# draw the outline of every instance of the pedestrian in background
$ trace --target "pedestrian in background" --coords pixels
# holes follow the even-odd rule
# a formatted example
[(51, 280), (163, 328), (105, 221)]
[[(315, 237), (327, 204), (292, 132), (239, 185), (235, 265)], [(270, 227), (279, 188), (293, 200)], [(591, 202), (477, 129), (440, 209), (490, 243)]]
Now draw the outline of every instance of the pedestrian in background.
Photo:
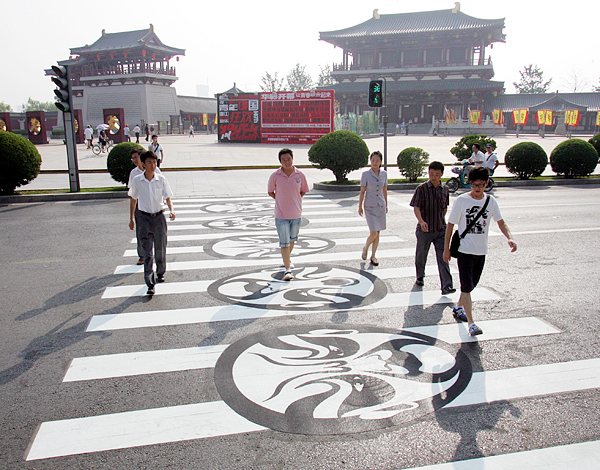
[(366, 261), (368, 254), (368, 250), (371, 245), (372, 249), (370, 261), (376, 267), (379, 263), (375, 255), (379, 242), (380, 231), (386, 229), (387, 199), (387, 175), (386, 171), (381, 169), (382, 159), (382, 154), (378, 151), (374, 151), (370, 157), (371, 169), (362, 173), (361, 180), (361, 189), (359, 199), (358, 213), (362, 217), (364, 212), (370, 232), (362, 252), (362, 259)]
[(87, 146), (87, 150), (88, 149), (92, 148), (93, 144), (93, 128), (89, 124), (84, 130), (84, 134)]
[(194, 128), (192, 124), (190, 124), (189, 129), (189, 137), (194, 137)]
[(425, 269), (430, 247), (433, 243), (435, 250), (438, 270), (441, 286), (442, 295), (447, 295), (456, 292), (448, 263), (443, 259), (444, 243), (446, 228), (445, 216), (449, 205), (449, 190), (441, 181), (444, 170), (443, 162), (433, 161), (428, 168), (429, 181), (419, 185), (415, 191), (410, 204), (418, 221), (415, 234), (417, 240), (415, 257), (416, 277), (416, 286), (424, 286)]
[[(171, 199), (173, 193), (168, 182), (162, 174), (156, 172), (157, 166), (157, 156), (151, 151), (144, 151), (140, 157), (144, 167), (144, 173), (133, 178), (129, 191), (130, 201), (130, 217), (129, 228), (134, 231), (135, 225), (135, 213), (136, 205), (139, 210), (139, 216), (138, 220), (139, 228), (136, 232), (138, 242), (141, 246), (144, 258), (144, 279), (148, 288), (147, 295), (155, 295), (155, 284), (165, 282), (167, 234), (167, 225), (163, 207), (165, 201), (170, 211), (170, 220), (176, 220)], [(156, 276), (154, 272), (154, 260), (153, 251), (156, 258)]]
[(145, 124), (144, 130), (145, 136), (145, 140), (148, 141), (149, 141), (150, 132), (148, 124)]
[(124, 130), (125, 140), (126, 142), (130, 142), (131, 141), (131, 137), (130, 132), (131, 132), (129, 127), (126, 123)]
[(133, 130), (134, 134), (136, 137), (136, 143), (140, 144), (139, 143), (139, 139), (141, 130), (139, 126), (140, 125), (136, 125)]
[(275, 201), (275, 220), (279, 241), (280, 248), (285, 270), (283, 280), (289, 280), (293, 279), (291, 255), (294, 245), (297, 240), (301, 223), (302, 211), (302, 198), (309, 190), (308, 184), (305, 175), (293, 166), (293, 153), (291, 149), (285, 148), (279, 151), (278, 157), (282, 167), (270, 176), (268, 183), (268, 193)]
[(156, 135), (152, 135), (152, 141), (149, 145), (147, 149), (155, 153), (159, 159), (158, 160), (158, 165), (160, 168), (160, 166), (163, 162), (164, 158), (164, 154), (162, 146), (158, 143), (158, 136)]
[(490, 195), (484, 198), (484, 191), (489, 179), (489, 172), (487, 168), (478, 166), (472, 169), (469, 175), (469, 181), (471, 185), (471, 191), (460, 196), (455, 200), (449, 217), (444, 240), (444, 261), (449, 262), (451, 258), (450, 241), (453, 235), (454, 226), (458, 225), (458, 235), (466, 234), (461, 240), (458, 250), (457, 261), (459, 271), (461, 294), (459, 300), (453, 310), (454, 319), (468, 323), (468, 331), (472, 337), (483, 333), (482, 329), (473, 322), (471, 293), (479, 282), (483, 269), (488, 249), (488, 238), (490, 222), (492, 217), (496, 220), (499, 228), (508, 240), (508, 244), (512, 252), (516, 251), (517, 246), (506, 223), (503, 219), (499, 206), (495, 198)]

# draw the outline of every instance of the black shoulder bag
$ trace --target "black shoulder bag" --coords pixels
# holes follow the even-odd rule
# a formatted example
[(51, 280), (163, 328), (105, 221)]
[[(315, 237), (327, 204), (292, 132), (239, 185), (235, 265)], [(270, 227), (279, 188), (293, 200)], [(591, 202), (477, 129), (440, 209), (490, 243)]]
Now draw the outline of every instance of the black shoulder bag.
[(489, 202), (490, 196), (488, 195), (484, 204), (482, 208), (478, 213), (474, 219), (470, 222), (461, 235), (460, 236), (458, 230), (455, 231), (452, 237), (450, 245), (450, 251), (452, 257), (457, 258), (458, 256), (460, 243), (461, 241), (471, 229), (486, 209)]

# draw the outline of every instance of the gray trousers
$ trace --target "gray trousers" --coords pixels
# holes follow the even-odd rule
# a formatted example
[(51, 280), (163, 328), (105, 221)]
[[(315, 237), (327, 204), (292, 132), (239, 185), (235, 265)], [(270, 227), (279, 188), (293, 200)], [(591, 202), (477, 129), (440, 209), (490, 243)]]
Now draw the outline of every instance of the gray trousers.
[(138, 246), (141, 246), (144, 260), (144, 279), (147, 286), (154, 286), (156, 282), (154, 271), (154, 261), (153, 250), (156, 258), (156, 274), (159, 276), (164, 276), (166, 269), (167, 223), (163, 213), (154, 217), (139, 212), (139, 225)]
[(134, 212), (134, 216), (136, 232), (137, 244), (137, 250), (138, 258), (143, 260), (144, 258), (144, 253), (141, 245), (140, 238), (140, 218), (141, 214), (136, 203), (136, 206)]
[(425, 274), (425, 268), (430, 247), (433, 242), (435, 249), (439, 275), (441, 284), (441, 288), (453, 288), (453, 283), (450, 271), (449, 264), (443, 260), (445, 230), (436, 232), (424, 232), (418, 227), (416, 233), (417, 242), (416, 249), (415, 262), (417, 278), (424, 278)]

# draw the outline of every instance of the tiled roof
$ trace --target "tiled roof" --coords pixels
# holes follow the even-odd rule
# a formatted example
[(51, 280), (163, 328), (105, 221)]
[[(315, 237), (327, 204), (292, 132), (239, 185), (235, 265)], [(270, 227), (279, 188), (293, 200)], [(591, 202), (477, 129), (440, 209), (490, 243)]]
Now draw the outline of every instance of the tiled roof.
[(491, 20), (475, 18), (458, 11), (454, 14), (451, 9), (434, 11), (379, 15), (378, 19), (372, 18), (358, 25), (345, 29), (320, 33), (320, 39), (327, 41), (338, 39), (357, 38), (367, 36), (397, 35), (442, 32), (453, 32), (494, 27), (504, 29), (504, 18)]
[(142, 30), (114, 33), (107, 33), (103, 30), (100, 38), (91, 45), (82, 46), (82, 47), (71, 48), (71, 54), (93, 53), (138, 48), (143, 46), (153, 50), (158, 50), (173, 55), (185, 55), (185, 49), (179, 49), (164, 45), (158, 38), (154, 32), (152, 24), (148, 29)]
[[(387, 92), (403, 92), (407, 93), (412, 92), (426, 92), (484, 90), (494, 91), (503, 89), (504, 82), (479, 79), (448, 79), (444, 80), (422, 80), (400, 81), (387, 81)], [(325, 87), (325, 88), (335, 90), (336, 93), (368, 93), (368, 82), (343, 82)]]
[(188, 96), (182, 96), (178, 95), (177, 98), (181, 114), (182, 113), (205, 114), (215, 114), (217, 111), (217, 100), (213, 98), (196, 97)]
[(587, 111), (595, 112), (600, 110), (600, 93), (554, 93), (532, 94), (510, 94), (500, 95), (492, 99), (486, 101), (483, 112), (490, 112), (494, 109), (501, 109), (507, 112), (517, 109), (548, 109), (554, 111), (576, 108), (582, 110), (587, 107)]

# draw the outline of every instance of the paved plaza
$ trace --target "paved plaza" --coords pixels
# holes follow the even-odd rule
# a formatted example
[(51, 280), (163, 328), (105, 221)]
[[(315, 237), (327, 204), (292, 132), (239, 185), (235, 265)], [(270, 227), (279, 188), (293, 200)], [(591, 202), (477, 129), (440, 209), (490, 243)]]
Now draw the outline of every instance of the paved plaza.
[[(166, 175), (177, 196), (221, 196), (254, 195), (266, 192), (266, 182), (273, 169), (240, 169), (252, 166), (278, 166), (277, 153), (281, 146), (270, 144), (258, 144), (218, 143), (216, 134), (206, 135), (199, 134), (191, 138), (186, 135), (161, 135), (159, 139), (166, 155), (162, 169), (211, 168), (215, 170), (195, 171), (168, 171)], [(388, 137), (388, 164), (395, 164), (398, 153), (406, 147), (421, 147), (430, 154), (430, 161), (437, 160), (449, 165), (457, 160), (449, 151), (460, 138), (459, 136), (437, 136), (419, 135), (399, 136), (393, 135)], [(548, 136), (543, 139), (536, 135), (504, 135), (494, 137), (498, 145), (497, 155), (502, 163), (507, 149), (520, 142), (531, 141), (538, 143), (549, 155), (553, 148), (567, 138), (560, 136)], [(42, 170), (67, 170), (66, 149), (61, 140), (52, 140), (50, 144), (37, 146), (42, 158)], [(40, 174), (33, 182), (19, 189), (37, 190), (69, 188), (68, 174)], [(83, 145), (77, 145), (79, 170), (106, 170), (106, 154), (95, 155)], [(80, 173), (81, 188), (110, 187), (118, 185), (108, 173)], [(315, 183), (334, 180), (332, 171), (309, 168), (303, 170), (311, 187)], [(310, 165), (308, 158), (309, 145), (290, 145), (294, 152), (295, 165)], [(364, 139), (370, 150), (384, 150), (383, 136)], [(396, 167), (389, 167), (389, 178), (402, 178)], [(496, 170), (496, 176), (511, 176), (503, 165)], [(360, 179), (361, 169), (349, 174), (349, 179)], [(549, 166), (544, 175), (554, 175)], [(581, 136), (587, 140), (591, 136)], [(146, 145), (145, 140), (141, 140), (142, 145)]]

